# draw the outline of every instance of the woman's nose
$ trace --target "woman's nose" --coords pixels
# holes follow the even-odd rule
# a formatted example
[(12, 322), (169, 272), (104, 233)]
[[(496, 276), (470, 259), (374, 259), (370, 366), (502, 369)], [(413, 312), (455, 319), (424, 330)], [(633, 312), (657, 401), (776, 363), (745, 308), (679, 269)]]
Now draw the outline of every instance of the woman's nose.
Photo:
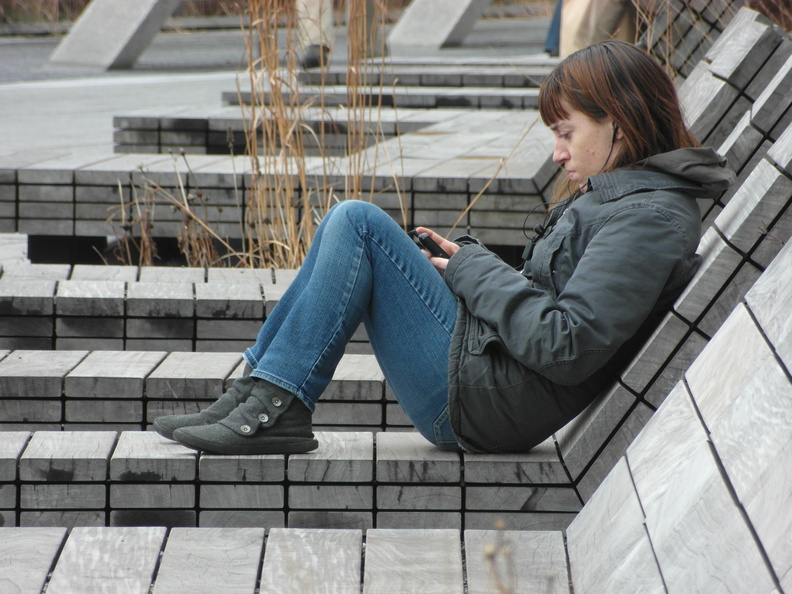
[(564, 148), (556, 145), (554, 148), (553, 155), (552, 157), (554, 162), (558, 164), (565, 162), (569, 157), (568, 151)]

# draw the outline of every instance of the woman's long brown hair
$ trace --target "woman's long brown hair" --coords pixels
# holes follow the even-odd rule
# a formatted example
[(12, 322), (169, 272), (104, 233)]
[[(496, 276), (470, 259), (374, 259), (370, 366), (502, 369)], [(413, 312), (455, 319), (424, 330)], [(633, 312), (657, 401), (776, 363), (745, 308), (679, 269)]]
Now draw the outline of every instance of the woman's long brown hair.
[(543, 122), (548, 126), (568, 117), (563, 101), (571, 108), (582, 112), (597, 122), (608, 116), (620, 127), (624, 138), (621, 149), (611, 169), (633, 165), (650, 156), (679, 148), (696, 147), (700, 144), (685, 124), (673, 82), (659, 64), (638, 47), (619, 41), (605, 41), (582, 49), (569, 56), (553, 70), (540, 89), (539, 109)]

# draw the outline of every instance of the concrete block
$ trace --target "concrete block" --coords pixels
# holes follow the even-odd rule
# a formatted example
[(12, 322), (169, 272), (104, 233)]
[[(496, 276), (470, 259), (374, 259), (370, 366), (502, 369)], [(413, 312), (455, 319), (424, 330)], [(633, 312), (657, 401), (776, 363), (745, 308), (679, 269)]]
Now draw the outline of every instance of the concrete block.
[(139, 0), (132, 2), (125, 0), (93, 0), (84, 10), (67, 35), (56, 48), (50, 58), (50, 63), (62, 65), (75, 65), (93, 67), (103, 70), (114, 68), (127, 68), (131, 67), (161, 29), (165, 21), (180, 4), (180, 0)]
[(399, 48), (432, 47), (437, 48), (448, 46), (460, 45), (489, 4), (489, 0), (413, 0), (406, 8), (388, 36), (388, 45), (394, 52)]

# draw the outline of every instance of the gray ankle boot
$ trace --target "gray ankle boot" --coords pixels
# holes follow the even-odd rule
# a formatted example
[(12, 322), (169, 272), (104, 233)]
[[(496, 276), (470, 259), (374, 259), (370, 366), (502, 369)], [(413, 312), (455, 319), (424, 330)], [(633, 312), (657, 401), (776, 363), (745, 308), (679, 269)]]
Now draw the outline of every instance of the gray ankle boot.
[(258, 379), (248, 400), (240, 405), (225, 418), (214, 424), (188, 427), (176, 430), (173, 435), (175, 440), (191, 448), (217, 454), (287, 454), (308, 452), (317, 448), (318, 444), (312, 431), (311, 412), (306, 405), (290, 392), (265, 380)]
[(175, 430), (186, 427), (212, 424), (226, 417), (238, 406), (246, 401), (254, 388), (256, 382), (253, 378), (249, 377), (250, 367), (246, 366), (244, 376), (235, 380), (230, 388), (216, 401), (206, 409), (198, 413), (179, 415), (169, 415), (156, 418), (153, 422), (154, 429), (161, 435), (169, 439), (174, 439), (173, 434)]

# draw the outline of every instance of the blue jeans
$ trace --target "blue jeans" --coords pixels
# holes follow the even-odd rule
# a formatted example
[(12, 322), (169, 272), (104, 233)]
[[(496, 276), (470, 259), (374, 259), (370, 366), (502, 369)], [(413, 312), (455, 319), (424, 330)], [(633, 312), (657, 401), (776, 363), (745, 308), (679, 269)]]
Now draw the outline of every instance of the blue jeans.
[(252, 369), (251, 376), (265, 379), (297, 395), (312, 410), (329, 382), (349, 340), (362, 320), (377, 359), (389, 384), (402, 407), (420, 433), (439, 447), (458, 448), (448, 417), (448, 366), (450, 342), (456, 318), (456, 300), (440, 275), (404, 231), (381, 209), (367, 202), (351, 200), (336, 204), (327, 214), (318, 228), (311, 247), (296, 278), (262, 326), (254, 346), (246, 350), (245, 357)]

